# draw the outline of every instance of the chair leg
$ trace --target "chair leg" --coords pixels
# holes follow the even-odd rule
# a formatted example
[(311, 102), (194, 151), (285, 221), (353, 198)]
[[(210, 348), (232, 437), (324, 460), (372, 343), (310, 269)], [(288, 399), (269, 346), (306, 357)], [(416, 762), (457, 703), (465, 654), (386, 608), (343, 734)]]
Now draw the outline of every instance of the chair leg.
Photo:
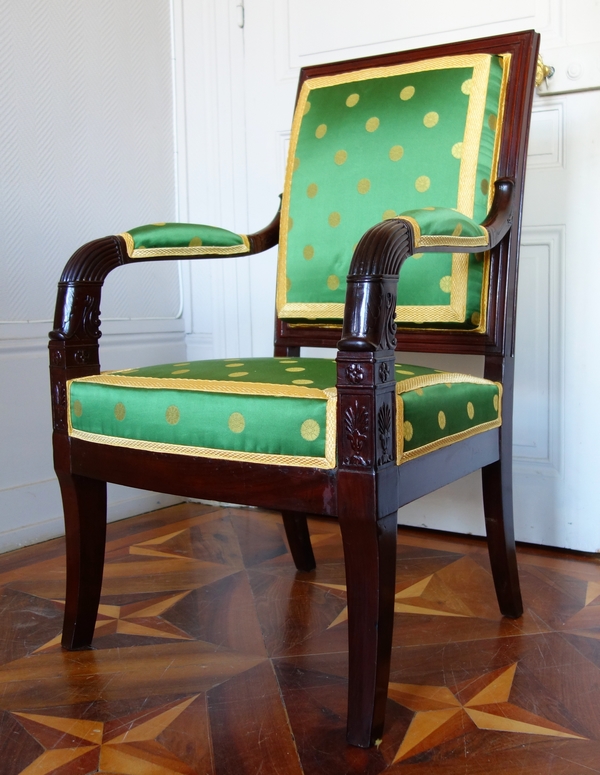
[(282, 514), (285, 531), (289, 546), (296, 568), (300, 571), (311, 571), (316, 568), (316, 564), (311, 543), (307, 522), (307, 515), (300, 512), (283, 511)]
[(349, 669), (347, 739), (350, 744), (365, 748), (373, 744), (382, 736), (389, 680), (394, 612), (396, 557), (397, 513), (394, 512), (377, 521), (360, 513), (340, 519), (345, 558), (348, 611)]
[(106, 527), (106, 482), (57, 471), (63, 500), (66, 536), (67, 576), (65, 610), (62, 640), (62, 647), (72, 650), (90, 647), (93, 637), (100, 597), (105, 551)]
[(523, 608), (518, 573), (514, 534), (512, 484), (512, 456), (504, 453), (500, 460), (483, 468), (482, 473), (483, 498), (489, 556), (498, 601), (501, 613), (509, 618), (518, 618), (523, 614)]

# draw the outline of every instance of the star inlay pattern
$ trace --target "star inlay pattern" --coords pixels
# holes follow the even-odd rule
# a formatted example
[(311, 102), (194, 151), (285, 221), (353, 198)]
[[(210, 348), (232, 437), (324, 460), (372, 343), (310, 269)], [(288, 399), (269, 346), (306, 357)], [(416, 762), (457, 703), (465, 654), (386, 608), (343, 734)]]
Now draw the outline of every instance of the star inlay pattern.
[(186, 504), (109, 525), (102, 600), (91, 650), (63, 652), (58, 637), (62, 619), (65, 563), (61, 540), (0, 557), (0, 771), (9, 775), (197, 775), (237, 775), (241, 772), (346, 775), (350, 771), (377, 774), (406, 772), (428, 775), (435, 769), (466, 775), (557, 772), (568, 775), (600, 771), (600, 565), (591, 558), (518, 548), (526, 614), (517, 621), (499, 615), (485, 544), (477, 539), (406, 530), (399, 531), (394, 630), (387, 719), (380, 748), (354, 749), (345, 743), (347, 687), (346, 591), (342, 543), (338, 523), (329, 519), (309, 519), (317, 570), (298, 574), (291, 559), (280, 514), (265, 511)]
[(588, 581), (585, 590), (585, 601), (584, 606), (565, 621), (565, 629), (573, 634), (583, 637), (600, 640), (600, 582)]
[[(462, 559), (444, 568), (443, 572), (429, 574), (415, 583), (409, 584), (395, 593), (394, 608), (395, 613), (443, 617), (456, 617), (460, 618), (482, 616), (486, 618), (488, 612), (479, 610), (480, 606), (470, 606), (457, 590), (452, 588), (452, 575), (463, 570), (468, 561)], [(338, 593), (346, 593), (346, 585), (323, 582), (312, 582), (318, 586), (326, 588)], [(329, 629), (347, 620), (348, 616), (347, 607), (345, 607), (329, 625)], [(472, 563), (475, 571), (479, 575), (486, 575), (482, 569)]]
[(32, 737), (36, 739), (46, 750), (23, 771), (20, 775), (49, 775), (68, 763), (78, 772), (117, 773), (121, 775), (137, 775), (144, 772), (165, 775), (195, 775), (195, 770), (157, 739), (198, 697), (194, 696), (183, 700), (108, 723), (100, 721), (18, 712), (13, 714)]
[(416, 713), (395, 756), (394, 762), (402, 761), (464, 734), (472, 727), (483, 730), (576, 739), (586, 739), (565, 728), (509, 702), (509, 698), (517, 667), (515, 663), (459, 685), (452, 690), (445, 686), (432, 686), (389, 683), (389, 698)]
[[(188, 595), (189, 590), (175, 595), (167, 595), (121, 606), (115, 605), (100, 604), (94, 638), (116, 633), (123, 635), (189, 640), (190, 636), (182, 630), (161, 618), (164, 613)], [(61, 638), (59, 634), (35, 651), (44, 651), (60, 644)], [(64, 601), (55, 601), (59, 606), (64, 607)]]

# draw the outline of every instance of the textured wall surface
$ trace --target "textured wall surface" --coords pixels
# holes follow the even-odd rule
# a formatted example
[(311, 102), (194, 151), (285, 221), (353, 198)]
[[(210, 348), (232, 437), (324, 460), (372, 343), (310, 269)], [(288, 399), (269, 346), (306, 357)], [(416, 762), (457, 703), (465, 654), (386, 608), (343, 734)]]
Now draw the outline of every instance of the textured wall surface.
[[(148, 222), (174, 219), (173, 140), (170, 7), (168, 0), (0, 0), (0, 321), (49, 320), (52, 316), (56, 283), (62, 267), (75, 248), (91, 239)], [(103, 307), (104, 318), (171, 317), (179, 310), (179, 287), (176, 265), (157, 264), (124, 271), (118, 285), (111, 277)]]
[[(54, 310), (56, 287), (62, 268), (75, 249), (89, 240), (149, 222), (172, 220), (176, 218), (171, 27), (171, 0), (0, 0), (0, 551), (58, 535), (62, 529), (62, 507), (52, 465), (47, 336)], [(101, 364), (106, 369), (183, 360), (186, 353), (180, 309), (179, 269), (177, 263), (158, 263), (121, 268), (108, 277), (102, 299)], [(174, 501), (171, 497), (111, 486), (109, 490), (109, 520), (128, 516)]]

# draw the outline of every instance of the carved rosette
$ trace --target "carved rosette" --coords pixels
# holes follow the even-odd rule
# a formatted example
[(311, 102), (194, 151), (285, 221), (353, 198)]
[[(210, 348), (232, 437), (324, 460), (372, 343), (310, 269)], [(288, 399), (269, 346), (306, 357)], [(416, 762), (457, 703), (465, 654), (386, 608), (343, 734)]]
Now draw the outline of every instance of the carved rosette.
[(64, 365), (64, 358), (63, 351), (60, 349), (54, 348), (50, 350), (50, 362), (51, 366), (55, 366), (60, 367)]
[(85, 365), (91, 362), (93, 358), (93, 352), (91, 349), (81, 348), (74, 351), (73, 359), (76, 365)]
[(337, 357), (338, 371), (338, 459), (340, 468), (377, 468), (395, 461), (394, 442), (394, 413), (395, 386), (393, 369), (394, 357), (391, 353), (382, 354), (347, 352), (340, 350)]
[(355, 363), (351, 363), (346, 369), (346, 376), (349, 382), (356, 385), (362, 382), (365, 378), (365, 372), (364, 368), (360, 365)]

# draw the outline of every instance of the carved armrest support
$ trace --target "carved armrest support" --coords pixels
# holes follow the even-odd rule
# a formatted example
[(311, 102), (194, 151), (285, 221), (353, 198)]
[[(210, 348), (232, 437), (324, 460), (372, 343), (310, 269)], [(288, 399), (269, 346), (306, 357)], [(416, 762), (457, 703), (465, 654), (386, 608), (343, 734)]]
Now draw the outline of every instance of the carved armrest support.
[[(404, 220), (388, 220), (374, 226), (366, 232), (357, 245), (349, 270), (342, 338), (338, 344), (337, 369), (338, 411), (337, 433), (338, 461), (341, 483), (346, 469), (378, 471), (395, 466), (395, 393), (394, 352), (396, 344), (395, 314), (398, 276), (402, 263), (413, 251), (412, 229)], [(395, 507), (383, 497), (377, 500), (377, 519), (390, 513)]]
[(466, 249), (461, 250), (454, 244), (436, 244), (435, 246), (419, 245), (418, 252), (462, 252), (477, 253), (484, 252), (496, 247), (512, 226), (514, 213), (514, 180), (510, 178), (498, 178), (494, 184), (494, 195), (489, 212), (485, 219), (481, 224), (487, 231), (489, 239), (486, 244), (475, 246), (471, 245)]
[(492, 204), (488, 215), (481, 225), (486, 228), (490, 237), (489, 249), (494, 248), (504, 237), (508, 232), (512, 225), (514, 216), (514, 197), (515, 181), (510, 178), (500, 178), (495, 181), (495, 189)]
[(362, 352), (373, 352), (383, 350), (395, 350), (396, 342), (395, 313), (398, 277), (402, 262), (413, 253), (413, 237), (410, 225), (403, 220), (387, 220), (372, 227), (361, 238), (354, 253), (347, 280), (347, 288), (342, 337), (338, 345), (339, 351)]
[[(413, 227), (409, 221), (399, 218), (385, 221), (374, 226), (363, 235), (355, 251), (349, 270), (342, 338), (338, 344), (339, 351), (360, 352), (372, 352), (395, 349), (396, 339), (395, 309), (396, 305), (398, 274), (404, 260), (413, 253), (415, 243)], [(489, 213), (482, 225), (487, 229), (489, 240), (487, 244), (469, 248), (469, 252), (483, 252), (496, 246), (508, 232), (513, 222), (514, 193), (514, 181), (509, 178), (499, 178), (495, 183), (495, 193)], [(418, 248), (419, 252), (456, 252), (456, 245), (438, 245)]]
[[(85, 244), (74, 253), (65, 266), (59, 282), (53, 329), (49, 334), (50, 364), (54, 432), (65, 435), (67, 431), (67, 384), (70, 379), (99, 373), (100, 306), (102, 286), (109, 273), (115, 268), (143, 260), (179, 260), (181, 256), (169, 255), (140, 259), (130, 258), (125, 241), (122, 236), (109, 236)], [(279, 212), (272, 221), (265, 229), (247, 236), (250, 249), (246, 255), (263, 251), (278, 243)], [(207, 254), (190, 258), (226, 257)]]
[[(110, 236), (85, 244), (76, 251), (65, 266), (59, 282), (53, 330), (49, 334), (51, 340), (58, 341), (74, 340), (97, 341), (101, 337), (100, 326), (100, 307), (101, 289), (105, 279), (112, 270), (120, 266), (141, 261), (160, 260), (179, 260), (181, 256), (169, 255), (139, 259), (132, 258), (128, 255), (126, 243), (121, 236)], [(272, 222), (265, 228), (247, 237), (251, 249), (246, 255), (262, 252), (277, 244), (278, 240), (280, 216), (278, 212)], [(189, 258), (223, 258), (227, 256), (207, 253), (201, 256), (192, 256)]]
[(259, 231), (247, 236), (250, 244), (250, 253), (253, 254), (265, 251), (278, 244), (280, 223), (280, 211), (279, 209), (274, 218), (266, 227)]
[(117, 236), (109, 236), (86, 244), (77, 250), (66, 264), (59, 282), (53, 329), (49, 335), (51, 340), (72, 340), (97, 341), (101, 335), (100, 328), (100, 303), (101, 289), (105, 279), (113, 269), (131, 262), (127, 255), (124, 239)]

